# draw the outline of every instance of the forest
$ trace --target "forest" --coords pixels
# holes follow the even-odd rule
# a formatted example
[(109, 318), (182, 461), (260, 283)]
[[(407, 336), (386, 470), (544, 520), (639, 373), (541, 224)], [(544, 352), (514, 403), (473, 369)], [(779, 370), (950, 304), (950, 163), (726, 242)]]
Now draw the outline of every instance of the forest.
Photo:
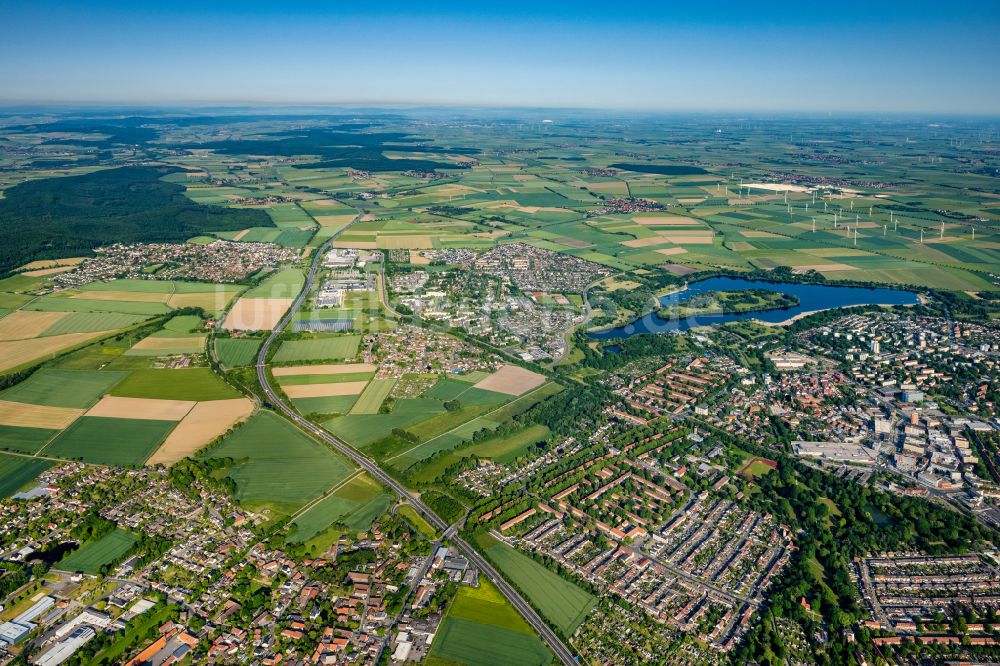
[(0, 275), (34, 260), (90, 254), (94, 247), (117, 242), (180, 242), (208, 231), (230, 231), (253, 227), (273, 226), (271, 219), (263, 210), (233, 209), (197, 204), (186, 197), (182, 186), (160, 180), (162, 176), (179, 171), (175, 168), (151, 167), (124, 167), (77, 176), (28, 181), (6, 190), (0, 202)]

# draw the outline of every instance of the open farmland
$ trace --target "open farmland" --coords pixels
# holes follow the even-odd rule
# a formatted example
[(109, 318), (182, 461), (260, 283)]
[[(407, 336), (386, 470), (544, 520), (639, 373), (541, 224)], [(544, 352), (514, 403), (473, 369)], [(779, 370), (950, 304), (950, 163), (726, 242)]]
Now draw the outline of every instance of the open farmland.
[(176, 425), (175, 421), (161, 420), (83, 416), (65, 430), (41, 451), (44, 455), (104, 465), (141, 466)]
[(272, 360), (275, 363), (287, 363), (307, 361), (349, 359), (356, 357), (361, 337), (357, 335), (343, 335), (339, 336), (321, 337), (305, 339), (287, 340), (282, 343)]
[(592, 595), (504, 543), (487, 536), (483, 537), (486, 554), (505, 576), (522, 590), (533, 604), (540, 610), (544, 617), (566, 635), (571, 635), (584, 619), (592, 607), (596, 604), (596, 600)]
[(0, 424), (0, 449), (16, 452), (27, 453), (35, 453), (45, 446), (47, 442), (60, 432), (59, 429), (32, 427), (15, 426)]
[(479, 588), (461, 586), (441, 625), (430, 652), (430, 664), (456, 663), (474, 666), (542, 666), (552, 661), (552, 654), (528, 625), (489, 581), (481, 578)]
[(288, 537), (289, 542), (298, 543), (309, 540), (335, 523), (340, 523), (354, 531), (363, 531), (369, 528), (374, 520), (387, 510), (393, 501), (393, 496), (366, 474), (362, 473), (352, 478), (310, 507), (293, 521), (293, 528)]
[(511, 365), (506, 365), (473, 386), (477, 388), (515, 396), (519, 396), (544, 383), (545, 377), (526, 369)]
[(215, 349), (219, 359), (223, 366), (230, 368), (242, 367), (255, 364), (257, 354), (262, 343), (262, 339), (254, 338), (227, 338), (215, 337)]
[(221, 442), (200, 454), (204, 458), (232, 458), (238, 461), (229, 471), (229, 476), (237, 483), (237, 499), (252, 506), (274, 508), (277, 512), (290, 514), (345, 478), (353, 471), (350, 463), (322, 445), (315, 442), (290, 423), (270, 412), (260, 412), (237, 428)]
[(116, 528), (97, 540), (86, 543), (77, 550), (71, 553), (55, 565), (57, 569), (74, 572), (93, 574), (100, 572), (102, 567), (118, 560), (129, 552), (139, 541), (138, 537), (127, 531)]
[(194, 455), (199, 449), (227, 431), (234, 425), (250, 416), (254, 409), (254, 403), (246, 398), (230, 399), (196, 403), (151, 457), (146, 461), (147, 465), (163, 464), (170, 465), (187, 456)]
[(59, 407), (88, 408), (116, 384), (128, 375), (124, 372), (107, 370), (93, 371), (52, 368), (44, 368), (32, 374), (29, 378), (0, 394), (0, 399), (18, 402)]
[(240, 330), (251, 331), (272, 330), (292, 304), (294, 298), (252, 298), (243, 296), (230, 309), (223, 325), (226, 330)]
[(5, 498), (15, 493), (34, 479), (53, 464), (52, 461), (26, 457), (0, 454), (0, 497)]
[(111, 391), (111, 395), (123, 397), (171, 400), (182, 400), (201, 401), (222, 400), (240, 397), (239, 393), (227, 385), (207, 368), (188, 368), (184, 369), (141, 369), (133, 371)]

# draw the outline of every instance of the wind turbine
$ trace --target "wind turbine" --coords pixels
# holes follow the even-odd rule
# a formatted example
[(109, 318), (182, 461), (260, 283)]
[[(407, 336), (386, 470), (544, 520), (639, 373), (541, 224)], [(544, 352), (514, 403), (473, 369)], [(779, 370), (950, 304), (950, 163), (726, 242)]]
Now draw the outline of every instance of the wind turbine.
[(887, 231), (887, 225), (884, 224), (883, 227), (883, 237), (886, 237)]
[(975, 239), (975, 227), (972, 227), (972, 241), (976, 240)]
[(812, 219), (812, 232), (815, 233), (816, 227), (816, 219), (814, 216)]
[(921, 227), (920, 232), (920, 241), (921, 245), (923, 243), (924, 231)]
[(858, 235), (858, 231), (857, 227), (855, 227), (854, 232), (854, 243), (855, 247), (857, 245)]
[(940, 233), (940, 237), (942, 240), (944, 239), (945, 225), (944, 221), (942, 219)]

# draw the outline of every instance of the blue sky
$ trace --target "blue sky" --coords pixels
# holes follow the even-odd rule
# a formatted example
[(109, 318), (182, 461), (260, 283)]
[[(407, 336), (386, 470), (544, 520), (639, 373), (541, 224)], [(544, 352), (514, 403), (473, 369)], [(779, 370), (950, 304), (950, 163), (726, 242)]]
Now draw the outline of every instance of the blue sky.
[(439, 2), (184, 2), (65, 2), (0, 0), (0, 103), (96, 103), (107, 104), (324, 103), (586, 107), (653, 110), (722, 110), (962, 113), (1000, 115), (1000, 3), (976, 2), (933, 3), (886, 1), (815, 3), (702, 1), (642, 3), (540, 2)]

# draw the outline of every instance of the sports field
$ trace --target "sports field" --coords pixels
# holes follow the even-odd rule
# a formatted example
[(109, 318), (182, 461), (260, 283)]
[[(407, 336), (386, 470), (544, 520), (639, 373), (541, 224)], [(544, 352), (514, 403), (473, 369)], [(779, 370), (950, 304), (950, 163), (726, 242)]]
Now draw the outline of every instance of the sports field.
[(481, 577), (478, 588), (461, 586), (434, 639), (427, 663), (433, 665), (457, 663), (473, 666), (540, 666), (551, 663), (552, 654), (527, 623), (488, 580)]
[(151, 455), (175, 426), (175, 421), (84, 416), (80, 418), (43, 449), (44, 455), (104, 465), (139, 466)]
[(10, 455), (0, 454), (0, 497), (8, 497), (30, 482), (54, 463), (50, 461), (41, 459)]
[(559, 628), (564, 635), (571, 635), (582, 622), (592, 607), (596, 604), (596, 600), (592, 595), (504, 543), (486, 536), (481, 541), (489, 558), (528, 598), (550, 623)]
[(283, 341), (272, 361), (276, 363), (283, 363), (307, 361), (348, 359), (356, 357), (361, 338), (358, 334)]
[(237, 500), (257, 506), (270, 506), (283, 513), (290, 514), (352, 473), (352, 465), (326, 447), (315, 442), (286, 420), (271, 412), (264, 411), (257, 414), (237, 428), (219, 444), (200, 454), (204, 458), (232, 458), (239, 461), (228, 474), (237, 483)]
[(103, 565), (116, 561), (130, 551), (138, 542), (138, 537), (131, 533), (120, 528), (116, 528), (99, 539), (85, 544), (77, 550), (72, 552), (54, 566), (54, 568), (66, 571), (97, 574)]

